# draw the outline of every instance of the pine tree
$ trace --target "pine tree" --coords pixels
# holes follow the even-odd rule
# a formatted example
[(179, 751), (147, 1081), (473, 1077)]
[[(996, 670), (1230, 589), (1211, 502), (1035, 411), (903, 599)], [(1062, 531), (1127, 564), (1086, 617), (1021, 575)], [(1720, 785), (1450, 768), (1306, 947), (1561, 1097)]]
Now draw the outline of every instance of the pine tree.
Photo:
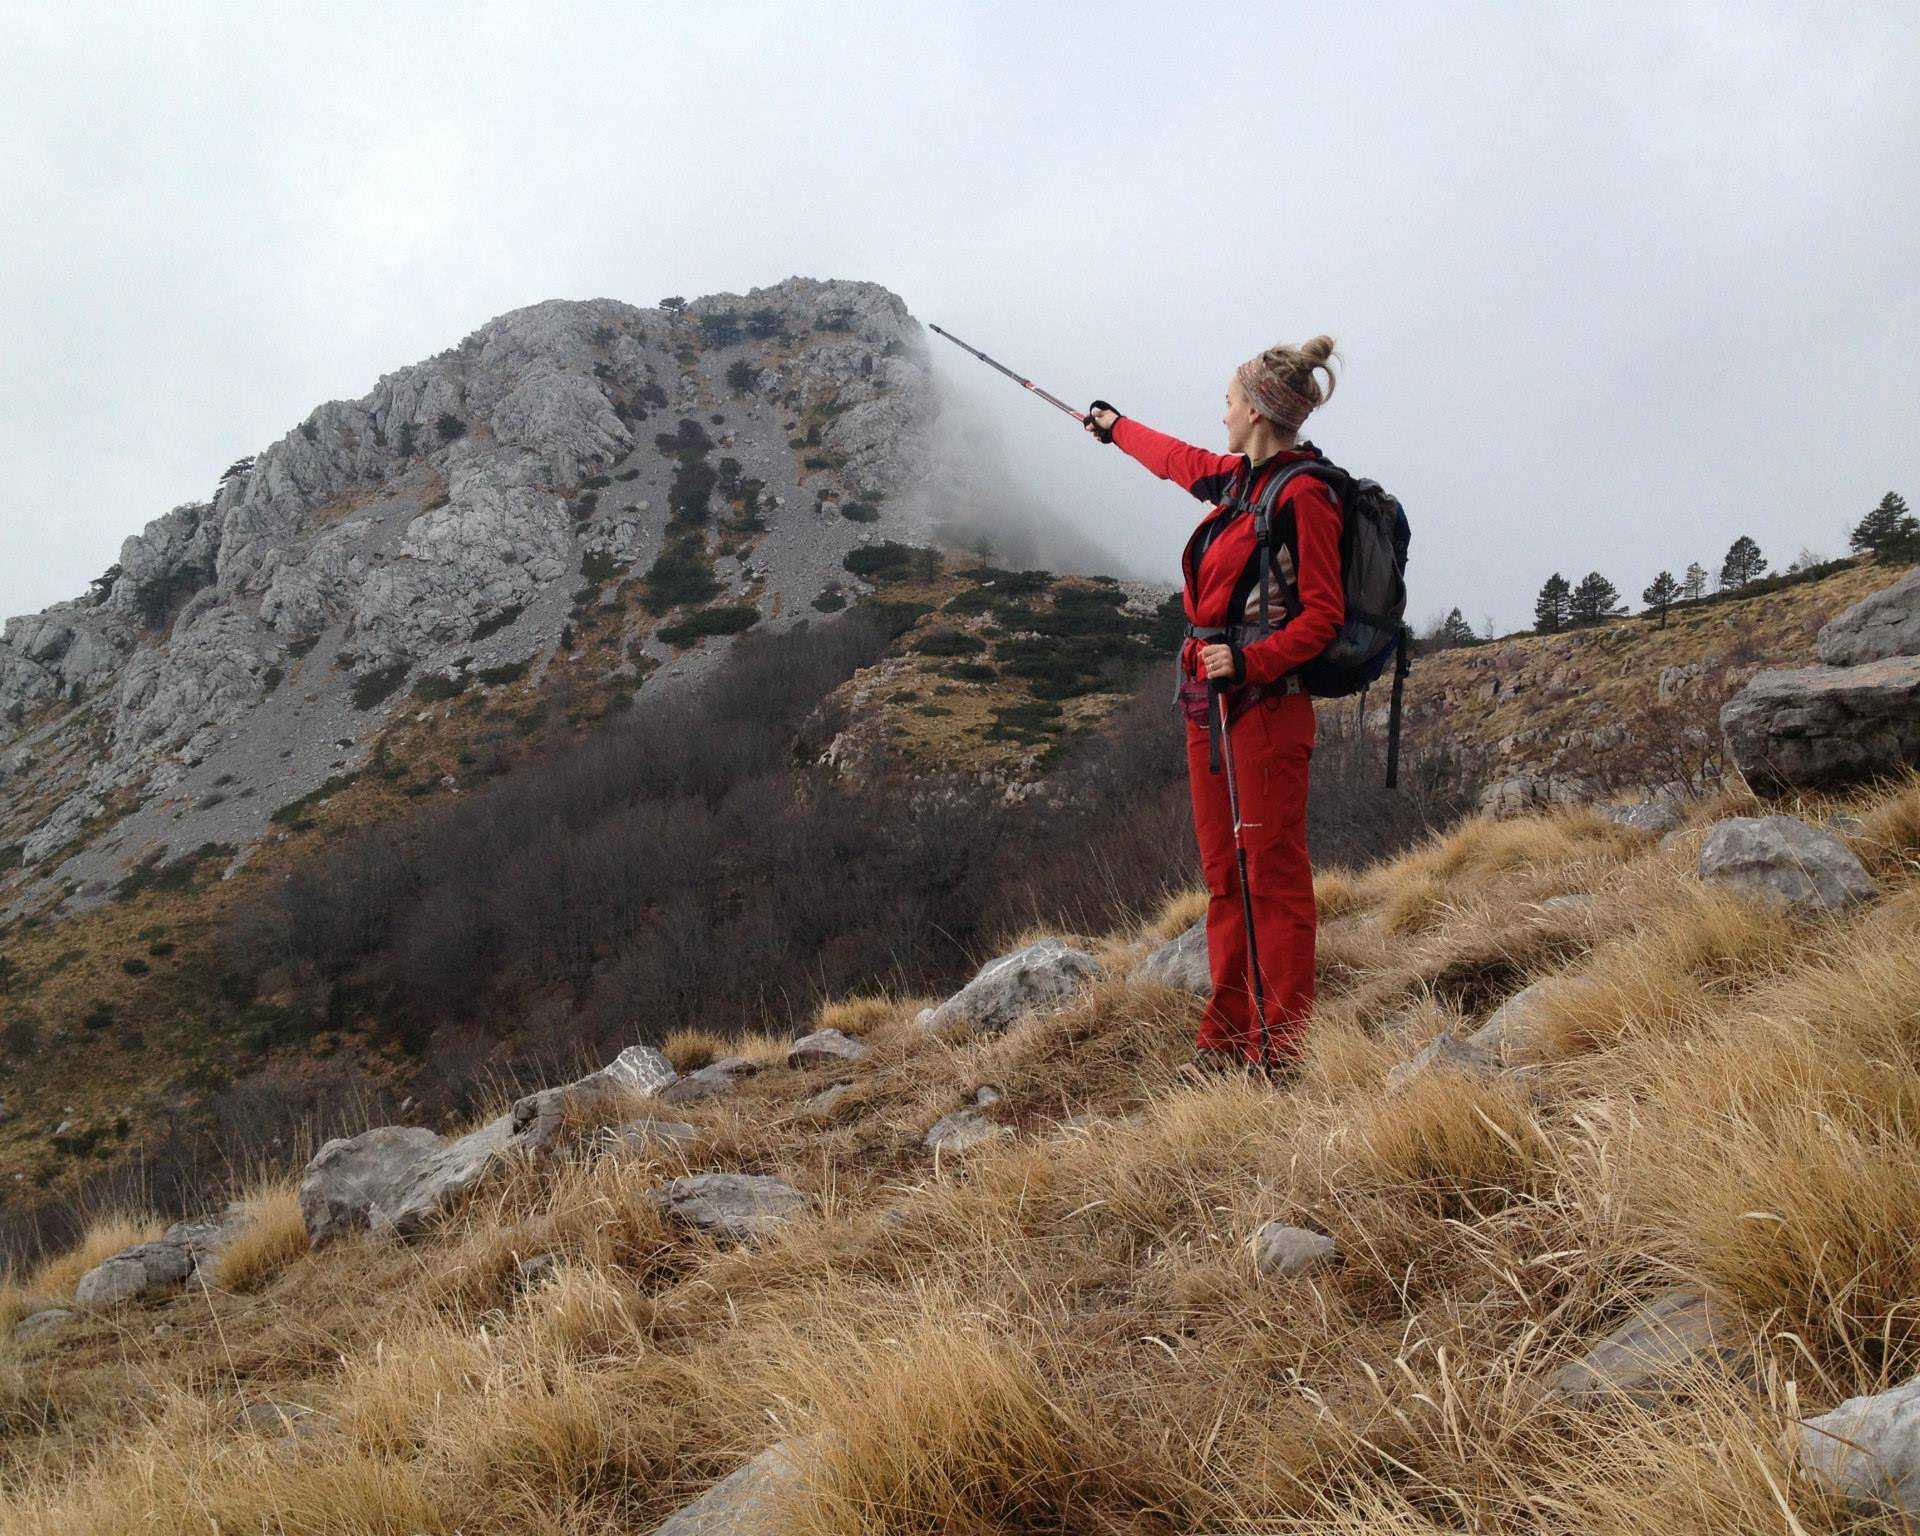
[(1570, 617), (1570, 586), (1564, 578), (1556, 571), (1545, 582), (1536, 600), (1535, 613), (1535, 631), (1544, 634), (1555, 633), (1567, 627)]
[(1874, 509), (1866, 515), (1850, 536), (1850, 547), (1857, 552), (1870, 552), (1876, 560), (1886, 563), (1920, 560), (1920, 522), (1909, 512), (1907, 504), (1897, 493), (1888, 492)]
[(1643, 592), (1642, 597), (1650, 612), (1657, 614), (1659, 621), (1658, 628), (1665, 628), (1669, 607), (1679, 597), (1682, 588), (1669, 571), (1662, 570)]
[(1693, 562), (1687, 567), (1681, 587), (1682, 594), (1687, 600), (1696, 601), (1705, 595), (1709, 579), (1709, 572), (1697, 562)]
[(1754, 582), (1766, 574), (1768, 564), (1756, 542), (1750, 536), (1742, 535), (1730, 547), (1721, 569), (1719, 583), (1721, 590), (1734, 590)]
[(1571, 623), (1577, 626), (1591, 625), (1625, 611), (1617, 592), (1611, 582), (1598, 572), (1590, 572), (1573, 589), (1570, 600), (1569, 615)]
[(1471, 625), (1465, 620), (1461, 610), (1456, 606), (1447, 615), (1440, 626), (1438, 637), (1443, 646), (1450, 647), (1476, 644), (1478, 639)]

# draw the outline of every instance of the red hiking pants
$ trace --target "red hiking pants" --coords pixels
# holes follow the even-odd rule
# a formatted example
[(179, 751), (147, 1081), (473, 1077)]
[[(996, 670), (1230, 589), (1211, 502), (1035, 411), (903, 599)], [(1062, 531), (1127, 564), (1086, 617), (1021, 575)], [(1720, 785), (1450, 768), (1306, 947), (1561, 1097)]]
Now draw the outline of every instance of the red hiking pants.
[[(1315, 717), (1311, 697), (1300, 693), (1262, 697), (1229, 722), (1229, 738), (1237, 780), (1270, 1043), (1276, 1055), (1300, 1048), (1313, 1006), (1316, 911), (1306, 837), (1308, 766), (1315, 739)], [(1212, 990), (1195, 1042), (1200, 1048), (1230, 1050), (1253, 1062), (1260, 1061), (1260, 1034), (1249, 985), (1248, 953), (1225, 768), (1210, 774), (1207, 727), (1188, 721), (1187, 756), (1197, 839), (1210, 895), (1207, 931)]]

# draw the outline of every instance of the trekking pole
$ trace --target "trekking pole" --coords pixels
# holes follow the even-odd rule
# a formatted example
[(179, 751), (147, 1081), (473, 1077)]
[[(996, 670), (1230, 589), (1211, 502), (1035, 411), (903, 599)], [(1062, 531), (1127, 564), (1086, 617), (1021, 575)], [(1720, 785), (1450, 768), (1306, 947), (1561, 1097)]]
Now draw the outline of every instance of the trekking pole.
[(1049, 403), (1084, 423), (1086, 415), (982, 352), (972, 347), (938, 326), (929, 324), (929, 329), (947, 339)]
[(1264, 990), (1258, 954), (1253, 908), (1248, 879), (1248, 863), (1225, 696), (1225, 691), (1216, 680), (1209, 680), (1209, 687), (1220, 726), (1239, 883), (1243, 908), (1243, 921), (1247, 943), (1249, 977), (1259, 1028), (1262, 1072), (1270, 1072), (1272, 1064), (1272, 1052), (1265, 1012)]

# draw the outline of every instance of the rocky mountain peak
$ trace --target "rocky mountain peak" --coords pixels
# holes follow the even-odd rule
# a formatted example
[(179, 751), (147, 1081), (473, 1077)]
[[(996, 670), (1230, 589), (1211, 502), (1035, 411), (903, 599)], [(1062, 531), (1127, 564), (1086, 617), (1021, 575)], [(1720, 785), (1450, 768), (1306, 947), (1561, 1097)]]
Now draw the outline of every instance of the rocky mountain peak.
[(636, 689), (654, 672), (681, 676), (727, 643), (725, 623), (688, 645), (655, 636), (666, 616), (724, 602), (731, 626), (793, 622), (825, 591), (858, 588), (842, 560), (860, 542), (923, 538), (931, 524), (928, 444), (937, 412), (924, 337), (900, 297), (873, 283), (793, 278), (766, 288), (640, 307), (610, 299), (543, 301), (494, 318), (442, 353), (382, 376), (363, 398), (322, 403), (277, 442), (232, 464), (207, 500), (180, 504), (125, 541), (119, 561), (81, 596), (6, 622), (0, 642), (0, 848), (16, 848), (4, 895), (15, 912), (62, 880), (75, 899), (135, 857), (220, 843), (245, 851), (275, 809), (364, 760), (406, 682), (435, 677), (450, 687), (485, 669), (545, 665), (567, 628), (579, 577), (635, 578), (661, 566), (692, 580), (657, 585), (669, 602), (633, 622), (626, 667)]

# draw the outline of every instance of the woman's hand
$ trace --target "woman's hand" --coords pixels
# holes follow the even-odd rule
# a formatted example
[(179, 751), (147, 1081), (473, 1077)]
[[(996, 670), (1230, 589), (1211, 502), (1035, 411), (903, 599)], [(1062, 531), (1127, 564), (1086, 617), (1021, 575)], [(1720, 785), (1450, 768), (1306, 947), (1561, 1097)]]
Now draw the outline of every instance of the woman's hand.
[(1086, 430), (1092, 433), (1101, 443), (1111, 443), (1113, 425), (1120, 419), (1120, 414), (1103, 400), (1095, 400), (1091, 405), (1083, 421)]
[(1232, 680), (1236, 670), (1233, 649), (1225, 644), (1203, 645), (1199, 652), (1199, 659), (1208, 680)]

